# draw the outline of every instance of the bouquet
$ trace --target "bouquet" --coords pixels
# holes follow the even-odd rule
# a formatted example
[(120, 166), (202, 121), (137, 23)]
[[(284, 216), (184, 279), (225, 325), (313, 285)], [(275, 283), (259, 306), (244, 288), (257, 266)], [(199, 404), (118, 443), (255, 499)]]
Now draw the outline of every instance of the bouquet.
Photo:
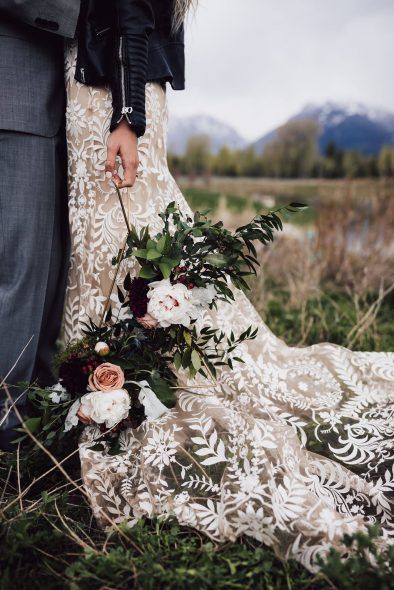
[(40, 416), (30, 419), (28, 426), (44, 433), (44, 444), (51, 444), (55, 439), (62, 438), (72, 429), (92, 423), (100, 430), (100, 438), (110, 443), (110, 450), (117, 452), (118, 433), (125, 428), (136, 428), (146, 419), (157, 419), (175, 404), (180, 375), (191, 380), (198, 374), (214, 382), (219, 366), (230, 366), (243, 360), (232, 354), (240, 343), (256, 337), (257, 330), (250, 326), (238, 336), (215, 329), (205, 321), (207, 311), (216, 307), (219, 301), (230, 302), (234, 300), (233, 286), (244, 290), (248, 289), (246, 277), (257, 272), (258, 263), (254, 241), (265, 245), (274, 240), (274, 232), (283, 228), (278, 212), (296, 211), (305, 206), (295, 202), (268, 214), (255, 216), (251, 222), (232, 232), (223, 227), (223, 222), (212, 223), (203, 212), (196, 212), (193, 217), (182, 215), (174, 201), (160, 215), (163, 229), (152, 236), (148, 226), (139, 231), (128, 223), (120, 194), (117, 188), (128, 232), (126, 242), (113, 263), (116, 267), (116, 277), (122, 262), (135, 258), (139, 264), (139, 274), (132, 278), (128, 272), (123, 281), (123, 288), (117, 287), (117, 295), (123, 313), (114, 318), (109, 294), (100, 326), (90, 321), (85, 325), (84, 339), (68, 346), (57, 360), (59, 383), (45, 390), (34, 388), (30, 391), (30, 398), (40, 410)]

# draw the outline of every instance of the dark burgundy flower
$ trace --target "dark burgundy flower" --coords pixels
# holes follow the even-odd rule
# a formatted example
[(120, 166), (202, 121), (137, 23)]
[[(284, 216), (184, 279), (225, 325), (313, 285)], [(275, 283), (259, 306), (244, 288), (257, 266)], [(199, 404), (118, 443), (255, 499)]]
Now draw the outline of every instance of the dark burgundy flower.
[(89, 371), (87, 368), (87, 364), (85, 359), (75, 358), (70, 358), (61, 365), (59, 369), (59, 377), (63, 385), (70, 394), (82, 394), (86, 392), (88, 383)]
[(93, 355), (87, 358), (80, 358), (74, 353), (64, 362), (63, 362), (59, 369), (59, 377), (63, 385), (70, 394), (82, 394), (87, 391), (88, 379), (90, 374), (93, 373), (97, 366), (103, 362), (99, 359), (98, 359)]
[(137, 277), (132, 280), (129, 292), (130, 306), (131, 310), (135, 318), (143, 317), (147, 312), (147, 306), (148, 302), (147, 295), (149, 289), (149, 285), (148, 281), (142, 278)]

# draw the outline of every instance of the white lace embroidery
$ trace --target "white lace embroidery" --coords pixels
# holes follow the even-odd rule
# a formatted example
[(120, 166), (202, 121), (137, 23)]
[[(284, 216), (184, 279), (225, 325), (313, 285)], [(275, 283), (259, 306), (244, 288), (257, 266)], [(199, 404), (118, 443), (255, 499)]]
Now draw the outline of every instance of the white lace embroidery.
[[(393, 354), (352, 352), (328, 343), (301, 349), (289, 348), (271, 333), (243, 294), (237, 291), (235, 305), (223, 305), (214, 313), (207, 314), (202, 320), (239, 333), (252, 323), (260, 328), (257, 338), (237, 352), (246, 362), (221, 372), (217, 387), (201, 395), (185, 388), (179, 395), (177, 407), (156, 420), (148, 420), (137, 429), (121, 433), (122, 455), (114, 456), (88, 449), (96, 432), (90, 427), (86, 428), (80, 448), (83, 479), (96, 517), (105, 525), (100, 509), (117, 522), (127, 520), (132, 524), (141, 516), (172, 514), (182, 523), (196, 528), (216, 540), (233, 540), (245, 533), (272, 547), (279, 556), (296, 558), (310, 569), (316, 554), (323, 554), (332, 545), (339, 547), (341, 535), (363, 529), (368, 523), (381, 522), (386, 540), (393, 533), (392, 496), (394, 489), (393, 445), (394, 423), (394, 358)], [(111, 258), (116, 255), (126, 233), (117, 199), (104, 177), (105, 148), (111, 113), (110, 93), (105, 89), (84, 86), (73, 80), (75, 48), (71, 47), (66, 56), (66, 76), (68, 96), (67, 119), (69, 166), (70, 219), (73, 250), (64, 318), (65, 340), (80, 338), (82, 321), (99, 318), (112, 277)], [(166, 159), (167, 106), (162, 86), (150, 82), (146, 88), (147, 132), (139, 142), (140, 171), (138, 180), (125, 199), (130, 220), (138, 227), (149, 224), (154, 231), (158, 213), (174, 198), (183, 211), (189, 208), (168, 170)]]

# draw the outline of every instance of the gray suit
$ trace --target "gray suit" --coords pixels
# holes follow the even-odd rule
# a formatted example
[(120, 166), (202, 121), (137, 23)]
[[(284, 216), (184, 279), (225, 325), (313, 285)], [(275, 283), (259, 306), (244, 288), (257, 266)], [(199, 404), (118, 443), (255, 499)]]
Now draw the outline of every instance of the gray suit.
[[(68, 236), (66, 184), (66, 158), (64, 128), (65, 96), (64, 89), (63, 51), (64, 37), (74, 37), (81, 0), (0, 0), (0, 382), (4, 378), (31, 337), (32, 341), (7, 379), (10, 384), (37, 379), (44, 383), (51, 379), (50, 365), (60, 325), (68, 260)], [(16, 421), (13, 413), (3, 426), (0, 436), (0, 447), (4, 446)], [(0, 394), (3, 406), (5, 395), (3, 390)], [(12, 389), (14, 396), (18, 394), (18, 389)]]

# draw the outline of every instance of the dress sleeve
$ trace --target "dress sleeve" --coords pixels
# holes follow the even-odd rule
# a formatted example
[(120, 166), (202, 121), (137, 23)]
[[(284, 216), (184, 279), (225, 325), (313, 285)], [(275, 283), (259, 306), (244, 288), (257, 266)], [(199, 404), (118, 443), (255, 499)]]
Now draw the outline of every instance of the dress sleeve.
[(114, 66), (110, 84), (112, 93), (113, 113), (110, 128), (111, 132), (124, 117), (138, 137), (144, 134), (146, 125), (145, 110), (145, 88), (147, 72), (149, 37), (154, 28), (154, 14), (150, 0), (116, 0), (117, 24), (114, 62)]

